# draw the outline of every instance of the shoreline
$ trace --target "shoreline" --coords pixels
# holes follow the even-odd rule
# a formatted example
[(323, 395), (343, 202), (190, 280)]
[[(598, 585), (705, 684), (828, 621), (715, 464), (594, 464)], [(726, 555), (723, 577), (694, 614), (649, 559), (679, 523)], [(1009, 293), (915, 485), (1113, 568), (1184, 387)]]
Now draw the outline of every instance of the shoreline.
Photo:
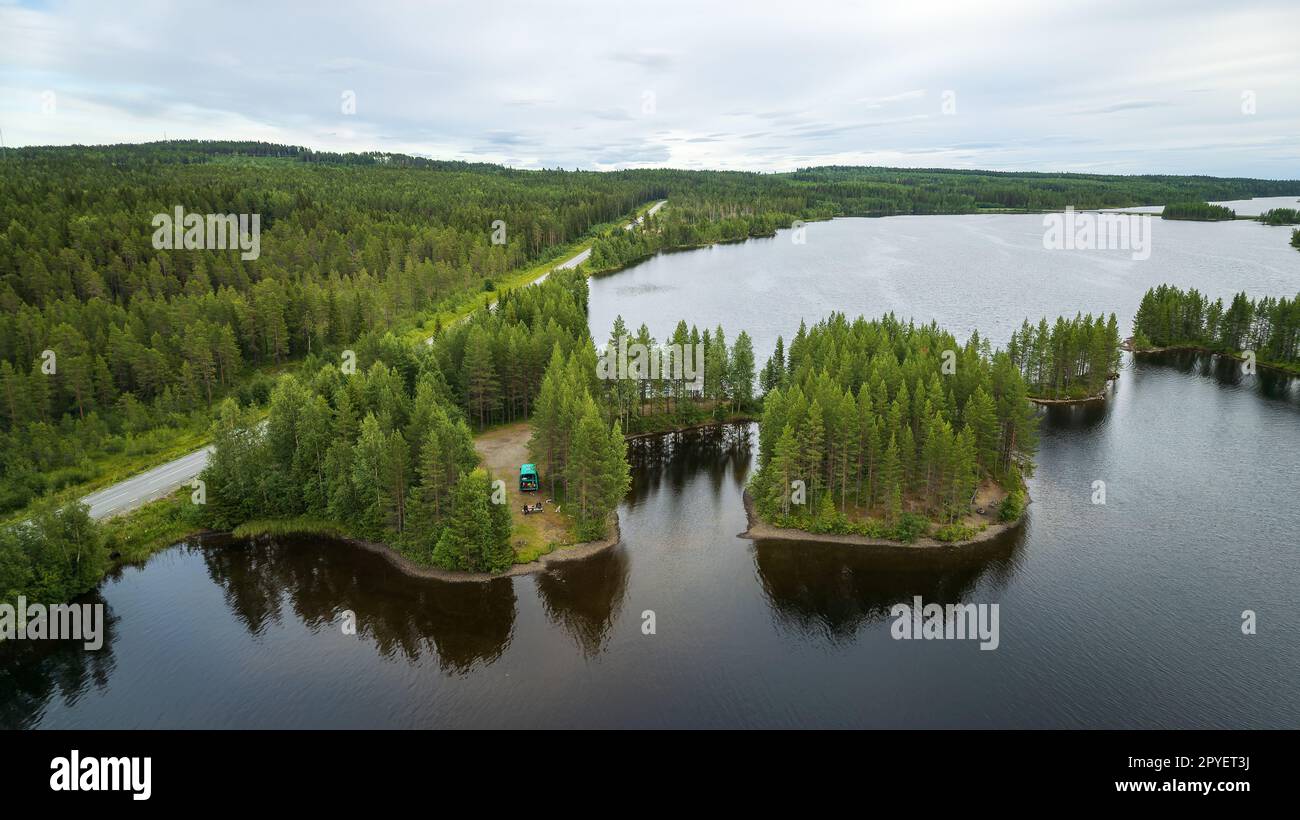
[[(832, 543), (856, 546), (885, 547), (902, 549), (931, 550), (946, 548), (961, 548), (992, 540), (1021, 526), (1025, 519), (1024, 513), (1014, 521), (991, 523), (983, 530), (970, 539), (950, 542), (945, 542), (929, 537), (922, 537), (911, 543), (887, 539), (847, 534), (819, 534), (801, 530), (777, 527), (761, 520), (756, 511), (750, 492), (747, 487), (742, 494), (747, 520), (748, 529), (737, 536), (753, 540), (783, 540), (787, 541)], [(1032, 503), (1026, 496), (1026, 504)]]
[(1101, 402), (1108, 400), (1111, 396), (1110, 387), (1112, 382), (1118, 382), (1120, 374), (1116, 373), (1107, 377), (1106, 384), (1100, 393), (1091, 396), (1076, 398), (1066, 398), (1058, 399), (1027, 396), (1028, 400), (1035, 405), (1044, 406), (1060, 406)]
[(551, 565), (589, 558), (622, 542), (620, 523), (616, 511), (610, 514), (609, 527), (612, 533), (604, 539), (563, 546), (530, 562), (513, 565), (501, 573), (491, 573), (448, 570), (417, 563), (386, 544), (341, 535), (304, 531), (300, 533), (252, 534), (236, 537), (232, 532), (212, 533), (231, 538), (290, 537), (315, 536), (346, 544), (385, 557), (393, 567), (409, 576), (453, 583), (468, 582), (485, 582), (504, 578), (534, 574), (549, 569)]
[(685, 432), (736, 425), (750, 424), (760, 422), (759, 418), (750, 415), (742, 414), (743, 417), (724, 420), (712, 420), (684, 426), (673, 427), (665, 430), (642, 432), (625, 436), (624, 441), (632, 441), (657, 436), (662, 436)]
[[(1165, 353), (1190, 352), (1223, 357), (1240, 362), (1246, 361), (1245, 357), (1226, 351), (1219, 351), (1198, 345), (1174, 345), (1163, 347), (1137, 349), (1132, 346), (1131, 341), (1125, 340), (1129, 347), (1123, 348), (1134, 355), (1153, 355)], [(1300, 371), (1291, 369), (1285, 366), (1266, 362), (1256, 359), (1255, 364), (1257, 368), (1267, 369), (1292, 377), (1300, 377)]]

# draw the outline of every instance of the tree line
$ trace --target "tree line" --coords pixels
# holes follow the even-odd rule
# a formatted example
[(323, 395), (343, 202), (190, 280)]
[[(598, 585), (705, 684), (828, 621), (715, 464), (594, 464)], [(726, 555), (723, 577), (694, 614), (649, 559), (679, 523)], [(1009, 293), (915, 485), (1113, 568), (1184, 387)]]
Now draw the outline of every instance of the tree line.
[(755, 356), (751, 337), (742, 329), (731, 346), (722, 325), (702, 331), (680, 319), (671, 336), (659, 343), (643, 323), (633, 335), (620, 314), (615, 320), (605, 346), (599, 352), (608, 372), (598, 381), (601, 396), (629, 433), (690, 424), (710, 417), (719, 420), (742, 416), (755, 408)]
[(1253, 299), (1243, 292), (1236, 294), (1225, 307), (1222, 297), (1212, 301), (1195, 289), (1182, 290), (1166, 283), (1145, 292), (1134, 318), (1134, 347), (1139, 350), (1157, 348), (1188, 346), (1236, 355), (1249, 350), (1262, 362), (1284, 366), (1300, 365), (1300, 297), (1264, 297)]
[(1165, 204), (1161, 214), (1162, 219), (1177, 220), (1208, 221), (1219, 221), (1232, 220), (1236, 218), (1235, 211), (1225, 206), (1201, 202), (1177, 202)]
[(1276, 208), (1267, 210), (1261, 213), (1257, 219), (1265, 225), (1280, 226), (1300, 224), (1300, 210), (1292, 208)]
[(1006, 352), (1018, 368), (1031, 396), (1050, 399), (1078, 398), (1097, 395), (1105, 388), (1107, 381), (1118, 373), (1120, 362), (1120, 338), (1116, 316), (1113, 312), (1108, 318), (1078, 314), (1072, 319), (1058, 317), (1050, 327), (1045, 316), (1033, 327), (1026, 318), (1019, 331), (1013, 334)]

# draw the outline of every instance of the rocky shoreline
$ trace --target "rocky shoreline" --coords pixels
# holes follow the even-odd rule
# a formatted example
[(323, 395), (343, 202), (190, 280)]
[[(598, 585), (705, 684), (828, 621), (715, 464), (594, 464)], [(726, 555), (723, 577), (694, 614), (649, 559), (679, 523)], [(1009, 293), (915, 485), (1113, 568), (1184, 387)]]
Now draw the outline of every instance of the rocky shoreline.
[(991, 523), (972, 538), (960, 541), (946, 542), (927, 537), (920, 538), (910, 543), (887, 539), (847, 534), (822, 534), (794, 529), (777, 527), (760, 520), (750, 493), (747, 488), (743, 494), (748, 529), (737, 536), (754, 540), (769, 540), (806, 541), (866, 546), (929, 550), (950, 547), (957, 548), (990, 541), (1021, 526), (1025, 518), (1023, 514), (1015, 521)]

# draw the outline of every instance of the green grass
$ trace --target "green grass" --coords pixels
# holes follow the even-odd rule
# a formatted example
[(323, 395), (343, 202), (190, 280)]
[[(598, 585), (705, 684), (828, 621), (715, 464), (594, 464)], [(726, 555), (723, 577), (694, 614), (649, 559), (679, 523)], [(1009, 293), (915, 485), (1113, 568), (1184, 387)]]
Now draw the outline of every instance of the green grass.
[(972, 526), (959, 523), (952, 523), (937, 528), (931, 536), (936, 540), (947, 543), (970, 540), (987, 528), (987, 524), (981, 524), (977, 526)]
[(140, 563), (156, 552), (202, 530), (197, 523), (194, 508), (190, 500), (190, 489), (183, 488), (172, 495), (150, 503), (124, 514), (105, 521), (103, 525), (110, 551), (118, 553), (117, 564)]
[(239, 525), (232, 531), (232, 535), (238, 538), (250, 538), (260, 536), (281, 536), (314, 535), (336, 538), (357, 538), (356, 534), (350, 531), (346, 525), (331, 520), (307, 516), (301, 516), (287, 519), (259, 519), (251, 520)]
[(183, 456), (198, 449), (208, 442), (207, 426), (203, 430), (191, 429), (177, 430), (174, 436), (167, 436), (165, 445), (147, 452), (131, 454), (121, 453), (108, 454), (88, 460), (87, 468), (95, 473), (95, 478), (69, 485), (53, 493), (49, 493), (23, 508), (11, 511), (0, 521), (0, 525), (14, 523), (30, 518), (34, 504), (53, 502), (60, 506), (164, 463)]
[[(514, 564), (526, 564), (538, 560), (541, 556), (552, 553), (561, 546), (554, 541), (542, 542), (541, 533), (537, 529), (524, 526), (516, 525), (512, 533), (512, 545), (514, 545)], [(518, 543), (522, 536), (525, 542), (522, 546)]]

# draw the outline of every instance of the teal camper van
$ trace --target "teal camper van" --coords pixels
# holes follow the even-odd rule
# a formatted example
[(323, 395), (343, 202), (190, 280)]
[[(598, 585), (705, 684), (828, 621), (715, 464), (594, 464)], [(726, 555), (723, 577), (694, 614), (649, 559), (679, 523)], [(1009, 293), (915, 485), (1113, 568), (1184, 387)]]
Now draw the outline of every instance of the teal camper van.
[(529, 463), (521, 465), (519, 473), (519, 490), (522, 492), (536, 492), (539, 488), (539, 481), (537, 469), (534, 464)]

